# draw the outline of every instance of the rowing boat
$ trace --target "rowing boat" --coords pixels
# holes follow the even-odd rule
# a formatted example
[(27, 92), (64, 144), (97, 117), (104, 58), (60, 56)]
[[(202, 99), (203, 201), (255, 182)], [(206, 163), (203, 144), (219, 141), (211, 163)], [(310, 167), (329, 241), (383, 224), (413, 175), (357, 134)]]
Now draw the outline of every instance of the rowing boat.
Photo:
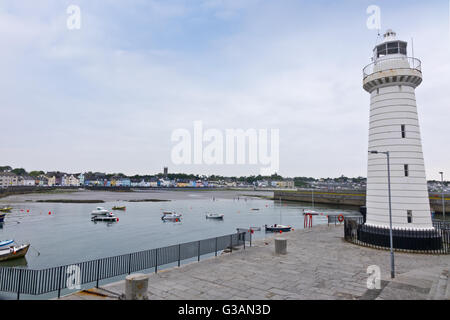
[(25, 256), (28, 251), (30, 244), (24, 244), (26, 245), (21, 245), (16, 247), (14, 246), (1, 249), (0, 250), (0, 261), (5, 261), (20, 258)]

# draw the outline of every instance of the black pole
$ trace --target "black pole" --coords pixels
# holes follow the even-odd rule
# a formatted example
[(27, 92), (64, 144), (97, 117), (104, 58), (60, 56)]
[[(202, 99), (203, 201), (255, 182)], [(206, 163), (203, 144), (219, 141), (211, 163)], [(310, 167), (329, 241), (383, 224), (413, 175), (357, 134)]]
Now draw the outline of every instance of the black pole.
[(233, 246), (232, 248), (233, 243), (232, 239), (232, 235), (230, 235), (230, 253), (232, 253), (232, 252)]
[(131, 272), (131, 253), (129, 254), (128, 265), (128, 274), (132, 273)]
[(215, 241), (215, 255), (217, 258), (217, 252), (218, 244), (217, 246), (218, 239), (216, 236)]
[(100, 269), (100, 260), (101, 259), (97, 260), (97, 277), (96, 284), (96, 288), (99, 288), (99, 281), (100, 273), (99, 275)]
[(178, 247), (178, 267), (180, 267), (181, 255), (181, 244), (179, 244)]
[(198, 241), (198, 263), (200, 260), (200, 241)]
[(58, 299), (60, 298), (61, 288), (62, 271), (63, 267), (61, 266), (59, 271), (58, 284)]
[(20, 298), (20, 294), (21, 288), (22, 277), (23, 269), (20, 269), (19, 272), (19, 281), (18, 285), (17, 300), (21, 299)]
[(155, 252), (156, 252), (156, 256), (155, 261), (156, 262), (155, 265), (155, 273), (157, 273), (158, 265), (158, 247)]

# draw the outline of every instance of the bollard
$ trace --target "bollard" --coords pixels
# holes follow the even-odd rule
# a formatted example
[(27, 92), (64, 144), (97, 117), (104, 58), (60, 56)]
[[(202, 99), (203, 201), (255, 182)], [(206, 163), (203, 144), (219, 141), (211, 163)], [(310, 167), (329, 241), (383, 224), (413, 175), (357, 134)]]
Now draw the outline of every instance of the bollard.
[(275, 238), (275, 253), (278, 254), (287, 254), (287, 239), (283, 238)]
[(125, 280), (125, 300), (148, 300), (148, 275), (142, 274), (132, 274), (127, 276)]

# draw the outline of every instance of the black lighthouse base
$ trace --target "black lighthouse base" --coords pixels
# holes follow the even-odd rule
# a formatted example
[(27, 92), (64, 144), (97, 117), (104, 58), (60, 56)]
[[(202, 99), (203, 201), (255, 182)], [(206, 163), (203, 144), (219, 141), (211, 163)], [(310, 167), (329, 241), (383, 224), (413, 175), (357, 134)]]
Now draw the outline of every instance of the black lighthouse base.
[[(393, 229), (393, 245), (394, 249), (398, 249), (418, 251), (440, 251), (443, 247), (442, 234), (436, 230), (417, 230), (397, 229)], [(357, 226), (357, 239), (362, 242), (370, 245), (388, 248), (390, 248), (390, 229), (365, 225), (364, 223)]]

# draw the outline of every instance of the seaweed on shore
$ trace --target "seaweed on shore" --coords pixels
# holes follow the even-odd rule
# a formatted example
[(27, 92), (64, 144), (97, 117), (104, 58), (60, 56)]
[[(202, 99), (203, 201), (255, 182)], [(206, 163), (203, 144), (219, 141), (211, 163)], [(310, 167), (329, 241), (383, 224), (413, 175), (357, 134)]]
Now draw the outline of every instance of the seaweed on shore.
[(128, 202), (167, 202), (172, 200), (160, 199), (136, 199), (134, 200), (128, 200)]
[(36, 202), (55, 203), (104, 203), (104, 201), (102, 200), (85, 200), (67, 199), (47, 199), (45, 200), (36, 200)]

